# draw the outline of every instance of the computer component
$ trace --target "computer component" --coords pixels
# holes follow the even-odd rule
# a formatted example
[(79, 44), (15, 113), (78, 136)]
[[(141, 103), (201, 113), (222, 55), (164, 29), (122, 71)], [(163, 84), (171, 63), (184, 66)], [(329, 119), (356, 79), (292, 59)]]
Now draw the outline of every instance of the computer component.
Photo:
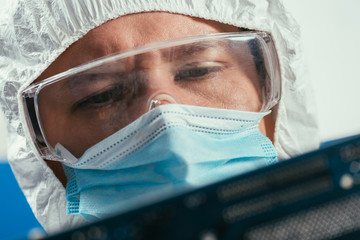
[(159, 201), (73, 230), (49, 237), (49, 239), (177, 239), (193, 239), (206, 240), (229, 239), (310, 239), (360, 239), (360, 136), (355, 136), (349, 140), (264, 168), (228, 179), (220, 182)]

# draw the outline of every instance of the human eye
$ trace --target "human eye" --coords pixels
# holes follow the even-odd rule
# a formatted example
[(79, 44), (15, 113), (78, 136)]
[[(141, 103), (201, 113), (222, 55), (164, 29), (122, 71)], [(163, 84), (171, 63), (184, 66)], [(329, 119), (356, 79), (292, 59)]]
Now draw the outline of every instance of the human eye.
[(115, 103), (122, 101), (124, 101), (129, 98), (131, 98), (131, 90), (119, 84), (113, 84), (102, 89), (81, 99), (75, 104), (75, 109), (79, 109), (98, 108), (108, 106)]
[(222, 63), (218, 62), (193, 62), (195, 63), (190, 63), (183, 66), (176, 72), (175, 77), (175, 81), (192, 81), (205, 79), (210, 78), (216, 73), (222, 71), (225, 67), (226, 66)]

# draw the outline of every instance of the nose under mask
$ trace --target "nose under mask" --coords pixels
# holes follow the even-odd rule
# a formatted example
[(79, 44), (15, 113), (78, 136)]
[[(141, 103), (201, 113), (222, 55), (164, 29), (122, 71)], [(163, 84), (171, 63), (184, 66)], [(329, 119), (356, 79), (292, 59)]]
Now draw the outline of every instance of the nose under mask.
[(158, 104), (164, 101), (173, 101), (165, 96), (157, 95), (148, 104), (151, 110), (129, 125), (87, 150), (82, 157), (73, 163), (64, 163), (64, 169), (68, 179), (68, 183), (66, 188), (67, 210), (68, 214), (82, 215), (86, 220), (90, 221), (111, 215), (118, 211), (123, 211), (145, 201), (160, 199), (177, 191), (182, 191), (201, 186), (278, 162), (277, 153), (270, 140), (261, 133), (258, 127), (259, 122), (267, 113), (256, 113), (173, 104)]

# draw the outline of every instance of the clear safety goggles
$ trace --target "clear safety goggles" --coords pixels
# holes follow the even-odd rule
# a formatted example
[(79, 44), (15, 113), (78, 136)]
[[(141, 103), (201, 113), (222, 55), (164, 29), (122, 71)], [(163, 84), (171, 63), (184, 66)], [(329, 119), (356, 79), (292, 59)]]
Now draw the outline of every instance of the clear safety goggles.
[(154, 107), (164, 104), (185, 104), (205, 107), (257, 112), (267, 111), (277, 104), (280, 97), (280, 71), (276, 50), (270, 34), (263, 32), (240, 32), (230, 33), (212, 34), (158, 42), (119, 52), (76, 67), (31, 85), (22, 92), (24, 111), (34, 143), (42, 157), (49, 160), (65, 160), (56, 154), (54, 147), (58, 142), (76, 157), (80, 157), (87, 149), (126, 126)]

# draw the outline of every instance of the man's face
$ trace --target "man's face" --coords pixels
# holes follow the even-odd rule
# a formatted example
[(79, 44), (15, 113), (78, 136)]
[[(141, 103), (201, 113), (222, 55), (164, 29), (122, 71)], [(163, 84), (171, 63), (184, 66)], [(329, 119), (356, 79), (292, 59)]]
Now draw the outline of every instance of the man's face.
[[(162, 55), (167, 55), (166, 51), (158, 54), (145, 54), (127, 64), (131, 68), (139, 68), (136, 79), (140, 79), (141, 75), (146, 75), (146, 84), (138, 83), (146, 86), (137, 91), (145, 92), (135, 101), (131, 102), (122, 112), (126, 112), (126, 121), (110, 122), (110, 118), (119, 119), (118, 115), (108, 117), (107, 112), (116, 112), (110, 108), (122, 109), (119, 104), (103, 107), (96, 110), (96, 114), (91, 114), (80, 108), (73, 109), (70, 96), (62, 95), (59, 89), (65, 87), (57, 84), (47, 89), (46, 93), (39, 96), (39, 104), (42, 114), (41, 120), (49, 142), (53, 146), (59, 141), (76, 156), (80, 157), (84, 151), (104, 138), (114, 131), (114, 128), (122, 128), (143, 114), (148, 108), (148, 99), (156, 93), (166, 93), (175, 98), (178, 103), (201, 106), (222, 108), (225, 102), (230, 103), (226, 108), (242, 110), (246, 110), (259, 108), (261, 100), (255, 85), (250, 79), (255, 71), (232, 70), (222, 73), (226, 78), (231, 80), (221, 84), (214, 82), (210, 84), (200, 84), (192, 86), (189, 82), (175, 82), (176, 76), (169, 75), (169, 63), (162, 60)], [(153, 12), (128, 15), (110, 21), (91, 31), (78, 41), (72, 45), (61, 55), (50, 66), (40, 77), (38, 81), (95, 59), (117, 52), (154, 42), (191, 36), (222, 32), (234, 32), (239, 31), (237, 27), (181, 15), (161, 12)], [(263, 121), (259, 128), (272, 139), (273, 121), (266, 125)], [(103, 89), (107, 80), (91, 85), (87, 85), (88, 88)], [(231, 58), (231, 55), (224, 46), (217, 54)], [(219, 99), (211, 99), (207, 96), (219, 96)], [(240, 77), (243, 81), (241, 85), (236, 83)], [(172, 59), (182, 59), (173, 55)], [(241, 92), (246, 92), (246, 96), (239, 94)], [(105, 128), (92, 127), (101, 125)], [(89, 128), (81, 128), (87, 124)], [(222, 46), (216, 46), (218, 50)], [(111, 82), (111, 76), (107, 82)], [(242, 96), (237, 98), (233, 96)]]

